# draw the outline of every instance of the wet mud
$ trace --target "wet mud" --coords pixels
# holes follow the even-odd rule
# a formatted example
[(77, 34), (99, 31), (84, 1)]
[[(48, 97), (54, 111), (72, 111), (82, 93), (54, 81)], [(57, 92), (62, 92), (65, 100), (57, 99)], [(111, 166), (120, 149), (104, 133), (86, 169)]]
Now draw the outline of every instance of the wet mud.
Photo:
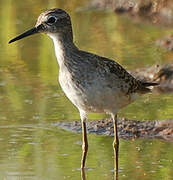
[(116, 13), (120, 14), (124, 14), (128, 15), (128, 16), (138, 20), (147, 20), (153, 23), (154, 24), (173, 25), (173, 5), (172, 0), (144, 0), (146, 1), (140, 0), (95, 0), (88, 4), (89, 9), (90, 8), (101, 9), (111, 9)]
[[(173, 141), (173, 120), (153, 121), (141, 121), (122, 119), (118, 119), (118, 129), (119, 137), (122, 138), (126, 139), (145, 138), (157, 138), (164, 139), (169, 141)], [(93, 121), (88, 121), (87, 124), (87, 129), (88, 133), (92, 133), (100, 135), (111, 136), (113, 136), (113, 124), (111, 119), (105, 119), (101, 120)], [(81, 122), (79, 121), (75, 121), (73, 122), (59, 122), (58, 121), (57, 126), (65, 130), (77, 133), (81, 133)]]
[(171, 63), (162, 65), (157, 64), (147, 68), (138, 69), (130, 72), (132, 75), (138, 79), (143, 80), (141, 81), (155, 82), (159, 83), (159, 85), (153, 88), (155, 89), (151, 90), (154, 92), (163, 93), (172, 93), (173, 91), (173, 63)]
[(168, 51), (173, 51), (173, 33), (172, 35), (159, 39), (156, 41), (156, 45), (161, 47), (162, 48), (166, 49)]

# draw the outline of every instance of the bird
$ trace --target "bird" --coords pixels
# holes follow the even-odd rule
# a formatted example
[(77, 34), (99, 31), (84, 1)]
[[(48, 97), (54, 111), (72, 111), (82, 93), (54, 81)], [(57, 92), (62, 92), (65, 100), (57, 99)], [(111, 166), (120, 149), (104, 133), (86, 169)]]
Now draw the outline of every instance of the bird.
[[(67, 97), (78, 109), (80, 115), (82, 130), (82, 148), (81, 169), (84, 169), (88, 150), (87, 128), (86, 125), (89, 113), (106, 113), (110, 115), (113, 121), (114, 131), (114, 137), (113, 144), (114, 156), (117, 157), (119, 149), (119, 142), (117, 124), (117, 115), (118, 111), (136, 100), (140, 95), (151, 92), (150, 86), (155, 86), (159, 84), (152, 82), (145, 82), (137, 79), (130, 74), (119, 64), (114, 60), (81, 50), (74, 44), (72, 25), (70, 16), (64, 9), (55, 8), (44, 11), (40, 14), (34, 27), (9, 41), (11, 43), (31, 35), (41, 33), (45, 33), (53, 40), (57, 61), (59, 65), (59, 82), (62, 89)], [(118, 161), (114, 161), (114, 166), (116, 172), (118, 168)]]

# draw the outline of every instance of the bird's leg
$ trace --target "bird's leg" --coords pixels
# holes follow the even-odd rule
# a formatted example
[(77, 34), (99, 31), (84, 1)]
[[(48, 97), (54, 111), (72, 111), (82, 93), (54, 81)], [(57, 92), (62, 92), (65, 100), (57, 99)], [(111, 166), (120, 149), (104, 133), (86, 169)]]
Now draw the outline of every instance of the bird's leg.
[(118, 133), (117, 124), (117, 115), (112, 115), (113, 122), (114, 126), (114, 139), (113, 143), (114, 155), (114, 164), (115, 176), (116, 180), (118, 179), (118, 159), (119, 145)]
[(84, 169), (85, 165), (86, 158), (88, 150), (88, 146), (87, 133), (86, 124), (87, 114), (85, 112), (81, 112), (80, 110), (81, 121), (82, 125), (82, 151), (83, 149), (82, 156), (81, 165), (81, 169)]
[(88, 150), (88, 144), (87, 137), (86, 122), (82, 121), (82, 140), (83, 138), (82, 151), (83, 149), (82, 155), (81, 168), (84, 168), (85, 167), (85, 163)]

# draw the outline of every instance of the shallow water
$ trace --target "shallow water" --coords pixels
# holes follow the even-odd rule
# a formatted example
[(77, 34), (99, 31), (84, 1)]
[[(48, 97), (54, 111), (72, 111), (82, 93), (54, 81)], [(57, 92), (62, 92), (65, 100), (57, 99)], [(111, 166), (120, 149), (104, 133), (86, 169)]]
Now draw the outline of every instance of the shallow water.
[[(9, 45), (7, 42), (13, 37), (32, 27), (35, 22), (37, 17), (42, 10), (54, 7), (59, 7), (68, 11), (72, 18), (75, 40), (76, 44), (82, 49), (115, 59), (126, 68), (130, 70), (149, 66), (153, 64), (171, 62), (173, 58), (173, 53), (167, 52), (155, 46), (155, 40), (172, 32), (171, 28), (166, 28), (139, 22), (135, 23), (126, 17), (117, 16), (110, 11), (84, 10), (87, 0), (81, 2), (76, 0), (68, 1), (57, 0), (57, 1), (50, 0), (49, 3), (39, 0), (30, 2), (0, 0), (0, 17), (1, 21), (0, 30), (0, 118), (0, 179), (5, 180), (27, 180), (34, 179), (38, 180), (71, 179), (80, 179), (81, 134), (76, 134), (64, 131), (55, 126), (55, 122), (60, 121), (64, 121), (79, 120), (79, 115), (76, 109), (65, 96), (57, 82), (58, 68), (51, 39), (44, 35), (37, 35), (30, 37)], [(173, 179), (173, 173), (172, 169), (173, 165), (173, 143), (160, 140), (151, 139), (125, 140), (120, 139), (119, 175), (120, 179), (137, 180), (141, 178), (145, 180), (169, 180)], [(131, 119), (144, 120), (156, 120), (169, 119), (173, 117), (173, 94), (155, 94), (142, 96), (139, 100), (120, 111), (119, 116)], [(89, 152), (87, 160), (87, 167), (89, 168), (86, 172), (87, 179), (101, 179), (106, 180), (113, 179), (113, 164), (112, 137), (89, 135)], [(105, 115), (91, 114), (88, 118), (91, 120), (107, 117)]]

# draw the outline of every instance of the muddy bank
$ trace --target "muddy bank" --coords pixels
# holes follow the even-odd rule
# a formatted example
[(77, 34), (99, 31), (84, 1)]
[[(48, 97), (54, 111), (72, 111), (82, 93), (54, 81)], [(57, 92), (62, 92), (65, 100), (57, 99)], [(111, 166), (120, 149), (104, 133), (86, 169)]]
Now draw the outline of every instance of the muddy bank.
[(173, 51), (173, 33), (172, 35), (165, 37), (156, 41), (156, 45), (161, 47), (169, 51)]
[(171, 0), (144, 0), (146, 1), (140, 0), (93, 0), (89, 5), (89, 7), (93, 8), (106, 9), (108, 8), (113, 10), (116, 13), (122, 14), (126, 14), (134, 18), (134, 17), (148, 20), (153, 23), (156, 24), (173, 25), (173, 4)]
[[(118, 129), (119, 137), (126, 139), (143, 138), (159, 138), (171, 141), (173, 141), (173, 120), (157, 121), (139, 121), (123, 119), (119, 119), (118, 122)], [(87, 129), (88, 133), (93, 133), (101, 135), (112, 136), (113, 136), (113, 124), (111, 119), (102, 119), (104, 120), (92, 121), (87, 122)], [(76, 121), (72, 122), (60, 122), (56, 124), (56, 125), (65, 130), (74, 132), (79, 133), (81, 132), (81, 125), (80, 121)]]
[(131, 74), (138, 79), (143, 80), (141, 81), (157, 82), (160, 84), (156, 87), (154, 87), (153, 91), (156, 91), (160, 93), (169, 93), (173, 92), (173, 63), (169, 63), (171, 64), (158, 65), (154, 65), (150, 67), (146, 68), (138, 69), (134, 71), (130, 71)]

